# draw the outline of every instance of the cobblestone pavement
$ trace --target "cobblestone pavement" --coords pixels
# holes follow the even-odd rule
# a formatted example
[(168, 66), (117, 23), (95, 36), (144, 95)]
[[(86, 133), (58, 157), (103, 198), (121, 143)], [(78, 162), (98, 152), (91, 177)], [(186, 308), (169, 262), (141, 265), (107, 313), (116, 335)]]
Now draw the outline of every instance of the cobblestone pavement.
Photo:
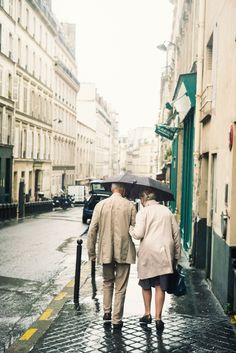
[[(165, 329), (162, 335), (157, 335), (154, 323), (145, 328), (140, 326), (138, 320), (139, 316), (133, 314), (129, 315), (130, 310), (126, 310), (126, 316), (124, 320), (124, 327), (120, 333), (113, 332), (112, 327), (104, 328), (102, 320), (101, 303), (101, 277), (97, 282), (98, 290), (88, 282), (81, 294), (82, 299), (80, 310), (75, 310), (72, 301), (67, 302), (63, 309), (48, 331), (38, 342), (31, 352), (36, 353), (75, 353), (80, 352), (84, 353), (107, 352), (117, 353), (130, 352), (134, 353), (151, 352), (166, 353), (170, 352), (177, 353), (202, 353), (206, 352), (225, 353), (231, 353), (236, 352), (236, 336), (233, 328), (209, 289), (201, 273), (194, 270), (187, 270), (188, 295), (181, 298), (169, 297), (167, 306), (164, 313), (163, 319), (165, 323)], [(136, 309), (138, 315), (143, 312), (142, 303), (137, 301), (136, 297), (138, 292), (135, 275), (131, 276), (126, 305), (127, 309), (132, 306), (131, 314)]]
[(176, 353), (205, 352), (232, 353), (236, 351), (236, 342), (235, 335), (230, 324), (225, 321), (225, 319), (221, 320), (202, 317), (193, 317), (186, 315), (176, 315), (173, 317), (164, 317), (165, 325), (165, 329), (162, 335), (158, 335), (155, 330), (154, 323), (145, 329), (139, 325), (137, 316), (124, 319), (124, 326), (121, 333), (113, 333), (112, 328), (104, 328), (100, 315), (88, 315), (88, 308), (82, 307), (80, 312), (75, 313), (72, 303), (67, 305), (57, 321), (53, 325), (42, 341), (41, 340), (32, 352), (35, 353), (81, 352), (85, 353), (90, 352), (114, 352), (118, 353), (129, 352), (135, 353), (142, 352), (155, 352), (164, 353), (171, 352)]

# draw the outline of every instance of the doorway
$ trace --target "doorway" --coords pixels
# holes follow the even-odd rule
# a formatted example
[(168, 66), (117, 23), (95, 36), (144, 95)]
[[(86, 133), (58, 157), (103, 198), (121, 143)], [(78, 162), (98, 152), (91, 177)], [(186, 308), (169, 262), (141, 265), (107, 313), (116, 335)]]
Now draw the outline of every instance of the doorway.
[(181, 219), (180, 223), (181, 235), (184, 248), (187, 252), (191, 245), (192, 233), (192, 205), (193, 183), (193, 156), (194, 134), (194, 109), (191, 109), (189, 113), (186, 117), (184, 121), (183, 144), (183, 156), (182, 179), (182, 183), (181, 206)]
[(213, 265), (214, 245), (214, 221), (216, 216), (217, 210), (217, 154), (213, 154), (212, 157), (212, 166), (211, 195), (211, 212), (210, 216), (211, 222), (211, 251), (210, 270), (210, 280), (212, 280), (213, 274)]

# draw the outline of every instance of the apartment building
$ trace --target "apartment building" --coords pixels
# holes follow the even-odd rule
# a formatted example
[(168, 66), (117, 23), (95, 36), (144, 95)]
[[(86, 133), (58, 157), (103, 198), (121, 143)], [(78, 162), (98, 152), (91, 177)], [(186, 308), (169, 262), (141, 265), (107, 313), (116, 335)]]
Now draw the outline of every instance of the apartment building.
[[(79, 89), (79, 83), (76, 77), (75, 51), (72, 45), (76, 30), (68, 24), (60, 24), (52, 13), (50, 1), (42, 0), (5, 0), (0, 3), (0, 35), (1, 41), (0, 64), (0, 95), (3, 99), (1, 124), (3, 133), (1, 137), (4, 144), (4, 155), (14, 157), (12, 168), (1, 167), (1, 176), (6, 169), (9, 174), (13, 168), (13, 176), (7, 175), (8, 185), (2, 181), (6, 190), (11, 188), (11, 180), (13, 192), (9, 199), (18, 200), (19, 181), (24, 179), (26, 200), (37, 200), (39, 191), (47, 197), (65, 187), (67, 183), (73, 182), (75, 175), (75, 156), (76, 96)], [(12, 163), (12, 158), (10, 162), (6, 161), (2, 164)], [(13, 154), (11, 151), (14, 144)]]
[[(98, 93), (94, 83), (81, 83), (81, 87), (78, 99), (77, 149), (77, 157), (76, 161), (77, 165), (77, 179), (100, 178), (104, 178), (112, 175), (118, 172), (118, 120), (117, 115), (111, 108), (107, 102)], [(83, 141), (83, 145), (80, 145), (79, 141)], [(88, 163), (89, 156), (91, 156), (90, 162)]]
[[(167, 144), (171, 149), (171, 162), (169, 166), (171, 187), (176, 197), (176, 201), (170, 205), (180, 221), (181, 236), (185, 251), (189, 254), (192, 264), (199, 268), (203, 268), (213, 291), (227, 312), (236, 311), (236, 276), (235, 261), (236, 257), (235, 182), (236, 177), (235, 128), (235, 104), (234, 94), (236, 82), (235, 75), (235, 61), (236, 57), (234, 24), (236, 19), (236, 8), (234, 0), (174, 0), (173, 5), (173, 19), (172, 34), (169, 42), (159, 48), (164, 48), (167, 54), (167, 66), (170, 72), (162, 82), (161, 101), (161, 111), (156, 130), (163, 149)], [(161, 164), (165, 162), (160, 154)]]
[(157, 168), (157, 139), (155, 135), (153, 127), (139, 127), (128, 131), (127, 137), (120, 137), (120, 151), (119, 156), (120, 172), (125, 171), (137, 175), (144, 176), (148, 176), (156, 178)]

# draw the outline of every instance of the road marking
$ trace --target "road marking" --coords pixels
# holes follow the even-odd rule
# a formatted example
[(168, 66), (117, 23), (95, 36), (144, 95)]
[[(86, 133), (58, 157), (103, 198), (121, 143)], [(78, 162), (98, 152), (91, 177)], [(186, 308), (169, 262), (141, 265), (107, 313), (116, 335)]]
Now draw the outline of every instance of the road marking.
[(75, 287), (74, 286), (74, 282), (76, 281), (72, 280), (66, 285), (66, 287), (71, 288)]
[(62, 300), (62, 299), (66, 297), (67, 293), (66, 292), (62, 292), (58, 294), (54, 299), (56, 301)]
[(41, 321), (48, 320), (48, 319), (51, 315), (53, 311), (53, 309), (49, 309), (51, 308), (47, 309), (46, 309), (42, 315), (40, 316), (39, 320)]
[(19, 340), (22, 341), (27, 341), (39, 330), (36, 328), (31, 328), (29, 329), (21, 336)]

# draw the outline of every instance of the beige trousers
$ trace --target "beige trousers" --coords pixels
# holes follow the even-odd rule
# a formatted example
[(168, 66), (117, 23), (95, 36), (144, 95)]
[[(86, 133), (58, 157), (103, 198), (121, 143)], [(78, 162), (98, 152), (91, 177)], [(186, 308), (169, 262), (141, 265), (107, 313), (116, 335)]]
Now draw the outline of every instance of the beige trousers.
[(115, 295), (113, 308), (112, 323), (115, 324), (119, 323), (123, 316), (125, 296), (127, 287), (130, 270), (130, 264), (122, 264), (114, 262), (110, 264), (103, 264), (103, 301), (104, 313), (112, 312), (112, 306), (113, 292), (115, 288)]

